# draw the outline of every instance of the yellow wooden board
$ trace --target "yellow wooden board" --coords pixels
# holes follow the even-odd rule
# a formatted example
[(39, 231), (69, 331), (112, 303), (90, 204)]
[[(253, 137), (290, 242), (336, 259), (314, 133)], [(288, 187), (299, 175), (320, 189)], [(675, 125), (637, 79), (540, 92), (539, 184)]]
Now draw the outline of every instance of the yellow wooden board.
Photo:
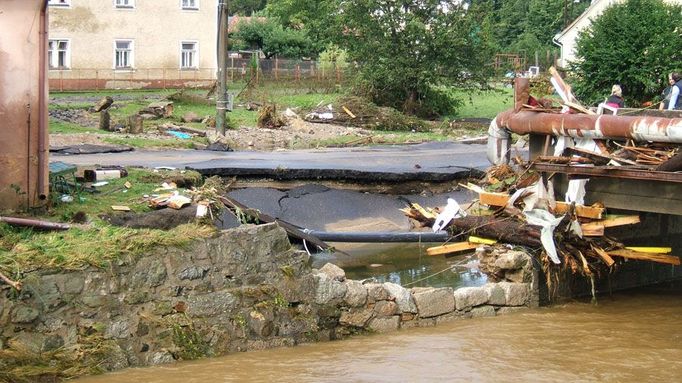
[(470, 250), (477, 248), (477, 247), (481, 245), (466, 241), (462, 242), (433, 247), (427, 249), (427, 255), (431, 256), (448, 254)]

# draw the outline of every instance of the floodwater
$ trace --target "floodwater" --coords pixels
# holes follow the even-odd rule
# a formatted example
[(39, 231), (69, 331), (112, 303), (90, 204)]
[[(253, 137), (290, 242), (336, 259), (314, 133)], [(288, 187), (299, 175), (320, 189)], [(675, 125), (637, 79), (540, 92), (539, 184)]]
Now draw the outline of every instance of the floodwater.
[(373, 279), (377, 282), (392, 282), (407, 287), (422, 287), (426, 286), (439, 287), (449, 286), (454, 288), (479, 286), (483, 285), (488, 281), (486, 275), (478, 271), (478, 262), (472, 252), (450, 257), (426, 255), (426, 248), (442, 244), (420, 244), (416, 243), (398, 244), (332, 244), (347, 254), (335, 253), (328, 257), (321, 255), (313, 255), (313, 267), (319, 268), (329, 261), (344, 269), (347, 278), (356, 280)]
[(601, 297), (597, 305), (575, 302), (497, 317), (462, 320), (430, 328), (401, 330), (395, 333), (354, 337), (348, 340), (304, 345), (297, 347), (227, 355), (223, 357), (156, 367), (126, 370), (121, 372), (77, 380), (81, 383), (143, 382), (154, 383), (260, 382), (505, 382), (677, 382), (682, 380), (682, 287), (676, 287), (642, 290)]

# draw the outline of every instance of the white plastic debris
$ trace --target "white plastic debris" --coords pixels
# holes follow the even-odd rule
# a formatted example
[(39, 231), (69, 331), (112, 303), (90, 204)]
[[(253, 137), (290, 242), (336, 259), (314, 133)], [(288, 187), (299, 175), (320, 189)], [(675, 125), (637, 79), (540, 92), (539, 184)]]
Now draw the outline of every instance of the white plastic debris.
[(540, 209), (534, 209), (524, 213), (528, 224), (539, 226), (541, 227), (541, 242), (550, 259), (556, 264), (560, 264), (561, 263), (559, 258), (557, 252), (553, 237), (554, 230), (565, 216), (556, 217), (547, 211)]
[(446, 207), (444, 209), (436, 218), (435, 222), (432, 228), (434, 232), (440, 231), (452, 220), (457, 217), (467, 216), (466, 214), (461, 208), (457, 201), (451, 198), (448, 198)]
[(196, 216), (197, 218), (201, 218), (206, 216), (208, 212), (208, 206), (207, 206), (203, 204), (198, 204), (197, 207)]

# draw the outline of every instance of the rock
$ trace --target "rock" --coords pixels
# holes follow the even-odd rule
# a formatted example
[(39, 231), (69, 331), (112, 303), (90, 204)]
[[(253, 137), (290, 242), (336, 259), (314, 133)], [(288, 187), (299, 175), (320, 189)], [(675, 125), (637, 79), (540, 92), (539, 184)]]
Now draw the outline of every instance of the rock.
[(398, 305), (392, 301), (378, 301), (374, 307), (374, 312), (379, 316), (383, 317), (392, 316), (399, 313), (398, 309)]
[(339, 321), (340, 324), (346, 326), (361, 327), (365, 327), (370, 319), (375, 315), (372, 309), (350, 309), (352, 310), (342, 312)]
[(529, 300), (530, 296), (529, 285), (524, 283), (519, 283), (502, 282), (498, 283), (501, 289), (505, 292), (506, 306), (521, 306), (527, 304)]
[(208, 270), (208, 267), (191, 266), (184, 269), (178, 274), (178, 278), (182, 280), (195, 280), (204, 278)]
[(372, 319), (369, 324), (369, 329), (376, 332), (381, 333), (395, 331), (399, 328), (400, 324), (400, 316), (391, 316), (393, 317), (376, 318)]
[(131, 332), (130, 323), (125, 319), (120, 319), (111, 323), (107, 328), (105, 332), (105, 338), (112, 339), (123, 339), (127, 338), (131, 336)]
[(66, 294), (77, 294), (81, 293), (84, 287), (84, 278), (77, 273), (68, 273), (66, 277), (63, 282), (63, 292)]
[(446, 287), (448, 288), (413, 288), (412, 293), (420, 318), (428, 318), (448, 313), (454, 311), (455, 307), (455, 302), (454, 293), (452, 288)]
[(344, 303), (351, 307), (358, 307), (366, 305), (368, 295), (367, 290), (361, 282), (353, 280), (347, 280), (346, 283), (347, 289), (346, 293), (344, 297)]
[(233, 151), (233, 150), (228, 143), (222, 142), (213, 142), (206, 146), (207, 147), (203, 150), (214, 151), (229, 152)]
[(127, 125), (126, 128), (128, 133), (133, 134), (138, 134), (143, 133), (144, 126), (143, 123), (144, 119), (140, 116), (136, 114), (128, 117), (127, 121)]
[(484, 284), (483, 288), (486, 292), (488, 296), (487, 304), (492, 305), (502, 306), (506, 304), (506, 299), (504, 290), (496, 283), (489, 283), (485, 285)]
[(387, 291), (389, 295), (389, 299), (394, 299), (399, 308), (402, 313), (417, 313), (417, 308), (411, 295), (410, 291), (399, 285), (393, 283), (387, 282), (383, 284), (383, 288)]
[(110, 114), (108, 110), (103, 110), (98, 113), (100, 114), (99, 121), (99, 129), (102, 130), (107, 131), (111, 131), (111, 125), (110, 120), (111, 122)]
[(485, 303), (489, 300), (489, 296), (485, 289), (478, 287), (466, 287), (457, 289), (454, 293), (455, 302), (457, 310), (467, 310), (473, 307), (481, 305)]
[(189, 316), (200, 317), (206, 317), (215, 316), (223, 314), (228, 314), (236, 308), (239, 302), (237, 298), (232, 294), (226, 291), (219, 291), (197, 296), (190, 296), (187, 300), (187, 313)]
[(501, 307), (497, 310), (496, 315), (504, 315), (516, 313), (518, 312), (527, 310), (527, 308), (525, 307), (520, 307), (516, 306), (518, 307)]
[(507, 281), (518, 283), (526, 283), (531, 281), (531, 274), (524, 269), (518, 269), (514, 270), (509, 270), (505, 271), (504, 276)]
[(315, 303), (322, 305), (335, 305), (342, 302), (347, 291), (347, 285), (336, 280), (331, 279), (326, 273), (320, 273), (315, 275), (317, 282), (317, 288), (315, 294)]
[(149, 287), (155, 287), (161, 285), (165, 280), (167, 276), (167, 271), (161, 260), (157, 258), (143, 258), (138, 263), (132, 278), (132, 287), (136, 288), (148, 286)]
[(112, 105), (114, 101), (112, 97), (108, 96), (106, 96), (101, 99), (95, 107), (93, 112), (99, 112), (107, 109)]
[(155, 352), (150, 354), (149, 356), (148, 363), (151, 365), (155, 365), (166, 364), (174, 362), (174, 359), (172, 354), (168, 351), (164, 350), (165, 351)]
[(494, 263), (494, 266), (500, 269), (513, 270), (520, 269), (528, 264), (529, 258), (527, 254), (523, 252), (519, 251), (514, 251), (510, 250), (500, 255)]
[(323, 273), (327, 275), (330, 279), (342, 282), (346, 279), (345, 271), (339, 267), (331, 263), (326, 263), (323, 267), (319, 269), (319, 273)]
[(486, 305), (486, 306), (475, 307), (471, 310), (471, 314), (472, 318), (485, 317), (492, 317), (496, 315), (496, 314), (495, 310), (493, 306)]
[(367, 289), (368, 295), (368, 303), (371, 303), (382, 300), (389, 300), (389, 294), (384, 288), (383, 284), (374, 283), (370, 283), (365, 285)]
[(26, 324), (32, 322), (39, 317), (40, 311), (32, 307), (23, 305), (19, 305), (14, 308), (11, 313), (10, 317), (12, 323), (19, 324)]
[(247, 320), (249, 327), (253, 333), (260, 337), (268, 337), (272, 335), (274, 331), (274, 326), (272, 322), (271, 318), (267, 318), (263, 313), (253, 310), (255, 311), (251, 311)]

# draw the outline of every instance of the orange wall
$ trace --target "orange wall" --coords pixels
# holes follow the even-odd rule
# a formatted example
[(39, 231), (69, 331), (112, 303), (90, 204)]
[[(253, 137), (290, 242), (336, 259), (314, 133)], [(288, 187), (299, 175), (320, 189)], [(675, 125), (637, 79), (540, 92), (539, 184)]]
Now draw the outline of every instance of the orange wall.
[(0, 210), (16, 210), (41, 205), (47, 194), (47, 88), (45, 59), (46, 49), (44, 42), (47, 34), (40, 35), (46, 23), (45, 6), (46, 0), (0, 0), (0, 71)]

